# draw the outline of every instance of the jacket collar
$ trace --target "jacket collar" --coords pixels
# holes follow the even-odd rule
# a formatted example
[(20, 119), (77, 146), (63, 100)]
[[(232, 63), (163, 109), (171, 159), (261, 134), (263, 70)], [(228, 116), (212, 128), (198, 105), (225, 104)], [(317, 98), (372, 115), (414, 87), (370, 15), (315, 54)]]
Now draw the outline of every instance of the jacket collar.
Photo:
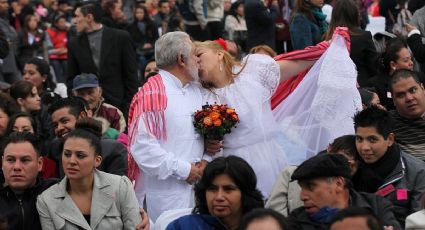
[[(32, 186), (28, 188), (24, 191), (22, 195), (26, 196), (30, 194), (31, 194), (35, 197), (41, 194), (41, 193), (52, 185), (58, 182), (57, 181), (56, 179), (46, 179), (48, 180), (43, 179), (39, 176), (38, 175), (36, 183)], [(10, 197), (11, 195), (15, 196), (15, 195), (12, 189), (8, 186), (3, 186), (3, 184), (1, 184), (0, 187), (0, 193), (2, 194), (6, 194), (7, 197)]]
[(402, 179), (405, 175), (406, 170), (405, 169), (405, 162), (403, 158), (403, 154), (404, 154), (401, 150), (400, 153), (400, 159), (397, 165), (395, 166), (393, 171), (389, 174), (385, 180), (385, 181), (378, 189), (378, 190), (388, 185), (396, 182)]
[(58, 199), (62, 199), (61, 203), (56, 210), (57, 215), (68, 221), (85, 229), (95, 229), (105, 215), (113, 204), (115, 200), (115, 196), (113, 188), (109, 182), (104, 177), (102, 172), (95, 170), (92, 200), (92, 204), (90, 216), (90, 227), (85, 220), (82, 214), (69, 195), (67, 191), (67, 186), (68, 180), (66, 176), (60, 183), (59, 188), (53, 196)]

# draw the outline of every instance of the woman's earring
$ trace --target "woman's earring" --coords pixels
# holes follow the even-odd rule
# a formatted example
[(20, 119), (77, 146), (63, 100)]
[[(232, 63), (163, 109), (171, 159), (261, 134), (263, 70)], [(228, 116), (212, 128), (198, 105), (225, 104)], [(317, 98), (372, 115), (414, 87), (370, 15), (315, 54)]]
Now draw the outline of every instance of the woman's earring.
[(223, 71), (223, 67), (221, 62), (220, 64), (219, 69), (221, 71)]

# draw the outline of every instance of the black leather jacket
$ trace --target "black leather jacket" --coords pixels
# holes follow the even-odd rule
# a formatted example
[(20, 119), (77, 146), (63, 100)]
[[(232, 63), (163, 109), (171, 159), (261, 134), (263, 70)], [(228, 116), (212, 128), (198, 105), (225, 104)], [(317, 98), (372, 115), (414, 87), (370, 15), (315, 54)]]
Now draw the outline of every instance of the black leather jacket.
[(7, 223), (8, 229), (21, 230), (41, 230), (41, 227), (39, 219), (39, 215), (37, 210), (36, 205), (37, 196), (52, 185), (58, 182), (58, 180), (49, 179), (49, 180), (38, 179), (37, 183), (33, 186), (24, 191), (22, 194), (18, 195), (14, 192), (8, 186), (0, 188), (0, 216), (7, 219)]

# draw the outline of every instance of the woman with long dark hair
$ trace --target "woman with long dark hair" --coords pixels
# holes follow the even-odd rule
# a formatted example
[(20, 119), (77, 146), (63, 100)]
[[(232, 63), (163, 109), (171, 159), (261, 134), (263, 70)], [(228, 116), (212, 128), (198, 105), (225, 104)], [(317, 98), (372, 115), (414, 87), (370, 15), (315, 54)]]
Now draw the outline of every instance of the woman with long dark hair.
[(47, 52), (47, 46), (45, 32), (39, 28), (39, 21), (35, 15), (28, 15), (25, 19), (25, 23), (23, 29), (19, 32), (18, 59), (22, 68), (26, 62), (30, 59), (34, 57), (45, 57)]
[(296, 50), (304, 49), (305, 47), (315, 45), (323, 40), (323, 36), (327, 30), (326, 15), (322, 12), (321, 8), (325, 2), (322, 0), (296, 0), (295, 4), (295, 8), (292, 14), (290, 21), (290, 32), (293, 49)]
[(20, 111), (30, 113), (35, 121), (36, 126), (37, 130), (40, 130), (38, 137), (41, 141), (45, 141), (53, 136), (53, 125), (50, 117), (46, 111), (46, 107), (41, 104), (41, 101), (35, 85), (28, 81), (21, 80), (16, 82), (11, 86), (10, 90), (10, 94), (20, 108)]
[(225, 29), (228, 35), (228, 39), (230, 40), (234, 40), (237, 44), (241, 46), (241, 48), (245, 53), (246, 51), (247, 29), (247, 28), (244, 16), (244, 5), (243, 1), (239, 0), (235, 2), (231, 6), (230, 10), (230, 14), (225, 18)]
[(123, 4), (121, 0), (107, 0), (103, 2), (102, 7), (105, 13), (103, 17), (102, 18), (102, 24), (103, 24), (109, 27), (119, 29), (124, 29), (127, 25), (126, 19), (122, 8)]
[(159, 36), (157, 27), (150, 17), (148, 11), (146, 7), (142, 5), (137, 5), (134, 10), (134, 19), (133, 23), (129, 25), (126, 29), (130, 34), (134, 43), (134, 47), (135, 47), (138, 59), (139, 67), (141, 70), (145, 65), (147, 60), (151, 59), (153, 57), (154, 47), (155, 42)]
[(29, 81), (35, 85), (40, 96), (43, 104), (47, 105), (47, 99), (51, 97), (51, 94), (57, 94), (61, 97), (67, 97), (67, 90), (65, 84), (61, 83), (56, 84), (53, 80), (53, 77), (51, 73), (49, 64), (43, 59), (35, 57), (37, 58), (32, 58), (27, 61), (24, 66), (23, 73), (23, 80)]

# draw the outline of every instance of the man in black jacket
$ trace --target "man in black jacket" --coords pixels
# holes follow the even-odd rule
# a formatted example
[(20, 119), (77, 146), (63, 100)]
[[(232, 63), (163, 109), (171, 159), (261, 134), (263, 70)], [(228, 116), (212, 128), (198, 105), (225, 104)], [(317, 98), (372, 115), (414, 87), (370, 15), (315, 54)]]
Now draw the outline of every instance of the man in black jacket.
[(350, 180), (351, 172), (347, 159), (343, 156), (339, 154), (320, 154), (302, 163), (294, 172), (291, 178), (293, 180), (297, 180), (301, 188), (300, 197), (304, 204), (303, 207), (298, 208), (291, 212), (289, 216), (290, 229), (304, 229), (302, 230), (328, 229), (331, 221), (337, 212), (352, 206), (362, 207), (371, 210), (382, 222), (386, 226), (392, 226), (395, 230), (401, 229), (399, 224), (391, 211), (392, 207), (391, 203), (373, 194), (361, 193), (357, 192), (352, 189)]
[(8, 229), (28, 229), (41, 230), (38, 213), (36, 207), (36, 202), (37, 196), (52, 185), (58, 180), (44, 180), (38, 177), (38, 173), (42, 167), (42, 160), (38, 151), (36, 138), (31, 133), (13, 133), (6, 138), (3, 147), (2, 168), (6, 185), (0, 184), (0, 217), (5, 218), (7, 222)]
[(255, 46), (260, 45), (267, 45), (274, 49), (275, 47), (275, 22), (278, 15), (278, 0), (245, 0), (244, 7), (245, 16), (247, 28), (248, 29), (247, 48), (248, 50)]
[(99, 81), (104, 93), (105, 102), (113, 105), (121, 110), (127, 118), (128, 108), (133, 96), (137, 91), (138, 84), (136, 55), (132, 45), (130, 36), (127, 31), (109, 28), (101, 24), (102, 10), (98, 4), (88, 3), (76, 8), (75, 15), (75, 27), (78, 35), (71, 38), (68, 44), (68, 74), (67, 83), (68, 89), (72, 89), (72, 81), (74, 77), (82, 73), (94, 73), (99, 77)]

